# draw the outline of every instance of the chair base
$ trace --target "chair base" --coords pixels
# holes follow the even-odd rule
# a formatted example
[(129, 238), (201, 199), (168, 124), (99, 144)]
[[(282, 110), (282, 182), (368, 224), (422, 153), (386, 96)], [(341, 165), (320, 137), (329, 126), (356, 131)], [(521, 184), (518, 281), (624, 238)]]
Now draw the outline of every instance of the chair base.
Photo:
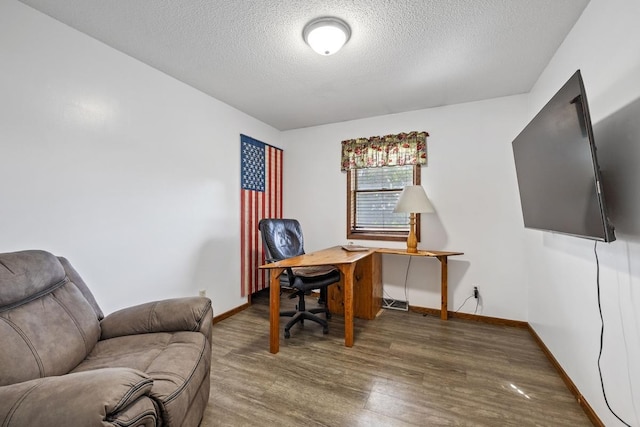
[[(304, 320), (309, 320), (319, 324), (323, 327), (323, 334), (327, 334), (329, 332), (327, 319), (331, 319), (331, 313), (327, 307), (322, 307), (305, 310), (304, 299), (298, 305), (298, 310), (281, 311), (279, 316), (289, 317), (293, 318), (285, 325), (284, 332), (285, 339), (290, 338), (290, 328), (297, 323), (304, 325)], [(327, 320), (324, 319), (323, 319), (315, 314), (324, 313)]]
[[(313, 313), (316, 309), (302, 312), (297, 312), (293, 317), (286, 325), (284, 329), (284, 335), (286, 339), (290, 337), (290, 328), (297, 323), (304, 324), (304, 320), (309, 320), (317, 323), (323, 326), (323, 334), (327, 334), (329, 332), (328, 325), (327, 321), (317, 316)], [(325, 312), (324, 309), (317, 309), (321, 312)]]

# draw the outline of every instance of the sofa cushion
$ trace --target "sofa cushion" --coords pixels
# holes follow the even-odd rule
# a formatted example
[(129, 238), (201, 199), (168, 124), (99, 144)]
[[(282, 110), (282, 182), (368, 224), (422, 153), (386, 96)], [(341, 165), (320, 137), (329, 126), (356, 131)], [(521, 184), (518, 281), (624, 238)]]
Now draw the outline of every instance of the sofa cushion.
[(101, 321), (101, 340), (108, 339), (120, 336), (164, 332), (191, 331), (200, 331), (210, 340), (212, 317), (211, 301), (204, 297), (185, 297), (151, 302), (125, 308), (112, 313)]
[(26, 251), (0, 255), (0, 334), (2, 341), (0, 348), (0, 386), (50, 376), (66, 374), (85, 358), (94, 347), (100, 335), (100, 326), (95, 312), (80, 291), (66, 275), (63, 267), (55, 256), (43, 251)]
[(105, 316), (96, 301), (93, 295), (84, 281), (73, 267), (66, 258), (62, 257), (58, 257), (59, 261), (63, 267), (67, 277), (69, 278), (80, 291), (84, 297), (94, 310), (98, 319), (98, 320), (102, 320)]
[(153, 382), (147, 375), (135, 370), (124, 368), (109, 368), (109, 369), (36, 379), (7, 386), (0, 388), (0, 426), (107, 426), (141, 425), (156, 426), (156, 409), (152, 400), (147, 397)]
[(24, 251), (0, 254), (0, 310), (7, 310), (15, 306), (37, 299), (40, 294), (48, 292), (53, 287), (61, 285), (66, 276), (64, 269), (55, 256), (43, 251)]
[(123, 336), (99, 341), (88, 356), (73, 372), (78, 372), (111, 367), (126, 367), (140, 370), (153, 378), (154, 382), (150, 395), (156, 400), (160, 409), (163, 423), (171, 425), (181, 424), (187, 414), (190, 405), (197, 396), (203, 378), (207, 378), (210, 367), (210, 344), (201, 332), (173, 332), (171, 333), (153, 333)]

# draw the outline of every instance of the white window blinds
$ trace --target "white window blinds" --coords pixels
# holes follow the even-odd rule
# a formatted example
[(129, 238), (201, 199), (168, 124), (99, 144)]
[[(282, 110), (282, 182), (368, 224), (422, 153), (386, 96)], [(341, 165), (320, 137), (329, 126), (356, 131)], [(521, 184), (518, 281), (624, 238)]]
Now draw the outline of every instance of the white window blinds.
[(408, 231), (409, 227), (408, 213), (393, 213), (396, 203), (404, 187), (413, 184), (413, 165), (402, 166), (371, 168), (353, 170), (354, 176), (355, 207), (354, 223), (351, 228), (355, 231)]

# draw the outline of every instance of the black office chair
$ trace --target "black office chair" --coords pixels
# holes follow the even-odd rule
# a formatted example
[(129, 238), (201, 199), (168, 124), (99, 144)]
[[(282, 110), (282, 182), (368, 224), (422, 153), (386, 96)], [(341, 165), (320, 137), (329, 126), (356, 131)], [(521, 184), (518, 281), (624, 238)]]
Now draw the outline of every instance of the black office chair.
[[(281, 287), (290, 288), (296, 290), (288, 298), (298, 297), (298, 303), (295, 310), (289, 311), (281, 311), (280, 316), (293, 317), (285, 326), (284, 331), (285, 339), (290, 337), (290, 327), (299, 322), (303, 325), (305, 320), (310, 320), (323, 326), (323, 334), (328, 333), (328, 322), (315, 314), (325, 313), (326, 320), (330, 318), (330, 313), (327, 307), (327, 286), (340, 281), (340, 272), (333, 266), (319, 266), (317, 267), (305, 267), (287, 268), (281, 277)], [(261, 219), (258, 225), (261, 235), (267, 263), (273, 262), (304, 254), (303, 237), (301, 227), (298, 221), (294, 219)], [(320, 298), (319, 303), (324, 303), (324, 307), (306, 310), (304, 296), (314, 290), (320, 290)]]

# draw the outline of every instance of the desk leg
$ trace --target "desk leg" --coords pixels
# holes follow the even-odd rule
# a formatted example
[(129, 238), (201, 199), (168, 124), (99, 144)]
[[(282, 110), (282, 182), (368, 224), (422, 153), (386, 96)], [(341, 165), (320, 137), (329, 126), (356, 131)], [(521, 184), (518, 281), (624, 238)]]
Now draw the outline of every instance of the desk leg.
[(447, 256), (439, 256), (437, 257), (441, 264), (441, 320), (448, 320), (448, 260)]
[(348, 264), (341, 264), (339, 268), (342, 274), (344, 286), (343, 291), (344, 314), (345, 332), (345, 347), (352, 347), (354, 342), (354, 333), (353, 329), (354, 319), (354, 281), (355, 263), (350, 263)]
[(279, 313), (280, 309), (280, 274), (285, 270), (281, 268), (270, 269), (270, 342), (270, 347), (269, 349), (271, 353), (275, 354), (279, 352), (279, 321), (280, 317)]

